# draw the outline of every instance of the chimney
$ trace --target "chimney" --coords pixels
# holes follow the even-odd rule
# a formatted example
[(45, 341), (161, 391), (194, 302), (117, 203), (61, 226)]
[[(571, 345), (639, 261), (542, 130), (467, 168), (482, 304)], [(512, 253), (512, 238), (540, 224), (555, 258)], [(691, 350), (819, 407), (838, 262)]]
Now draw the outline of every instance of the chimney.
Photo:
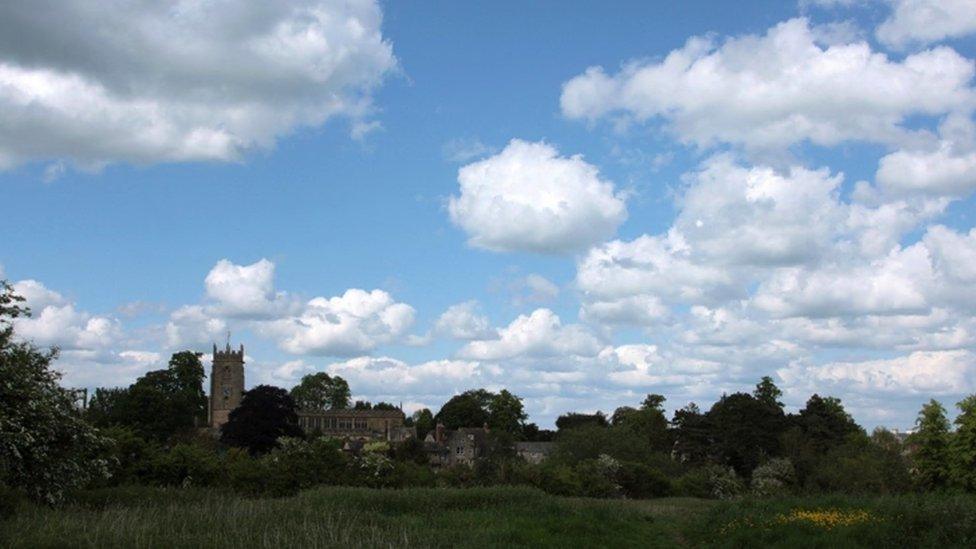
[(435, 430), (435, 438), (436, 442), (440, 444), (444, 443), (445, 439), (445, 426), (441, 423), (437, 423)]

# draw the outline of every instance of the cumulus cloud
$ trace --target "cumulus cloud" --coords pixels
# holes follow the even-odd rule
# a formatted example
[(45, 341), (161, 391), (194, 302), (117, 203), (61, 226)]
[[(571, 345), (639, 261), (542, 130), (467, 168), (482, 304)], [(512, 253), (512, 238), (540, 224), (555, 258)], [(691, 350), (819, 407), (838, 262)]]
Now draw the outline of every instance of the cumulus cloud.
[(287, 296), (282, 292), (276, 292), (274, 286), (274, 277), (275, 265), (267, 259), (262, 259), (250, 265), (237, 265), (223, 258), (211, 270), (205, 278), (205, 284), (207, 295), (216, 302), (216, 307), (222, 315), (230, 317), (256, 318), (277, 316), (290, 306)]
[(0, 10), (0, 111), (5, 122), (0, 135), (0, 168), (34, 160), (65, 159), (86, 168), (117, 162), (149, 163), (179, 161), (234, 160), (250, 149), (271, 147), (277, 138), (304, 126), (317, 126), (340, 114), (363, 123), (370, 110), (370, 93), (397, 64), (390, 44), (381, 33), (382, 10), (374, 1), (293, 0), (269, 3), (239, 1), (134, 3), (69, 1), (53, 3), (4, 3)]
[(574, 324), (564, 326), (558, 316), (550, 309), (537, 309), (528, 315), (520, 315), (506, 327), (497, 330), (497, 338), (473, 341), (465, 345), (458, 353), (462, 358), (485, 360), (497, 360), (525, 356), (538, 357), (575, 355), (580, 356), (595, 356), (601, 348), (599, 339), (582, 326)]
[(884, 190), (893, 195), (919, 194), (933, 196), (962, 197), (976, 191), (976, 126), (969, 116), (956, 115), (948, 117), (939, 125), (940, 138), (924, 147), (898, 150), (880, 159), (876, 177), (877, 182)]
[(795, 364), (779, 371), (779, 375), (789, 383), (809, 388), (831, 386), (864, 393), (884, 392), (889, 393), (913, 393), (927, 396), (971, 392), (976, 386), (976, 355), (966, 350), (917, 352), (895, 358), (854, 362), (832, 362), (816, 366), (802, 366)]
[(308, 300), (300, 314), (258, 324), (258, 329), (276, 338), (281, 348), (290, 353), (339, 356), (350, 356), (369, 352), (382, 344), (391, 343), (405, 335), (413, 323), (415, 310), (407, 304), (396, 302), (388, 292), (380, 290), (349, 289), (342, 295), (329, 298), (319, 297)]
[(890, 0), (893, 6), (892, 14), (876, 29), (876, 35), (879, 41), (892, 48), (901, 49), (914, 45), (933, 43), (949, 38), (957, 38), (976, 32), (976, 7), (971, 0)]
[(470, 245), (496, 251), (519, 251), (557, 253), (577, 251), (611, 236), (626, 217), (626, 205), (622, 195), (615, 192), (613, 184), (600, 178), (597, 169), (583, 160), (582, 156), (562, 157), (554, 147), (545, 143), (533, 143), (514, 139), (499, 154), (465, 166), (459, 170), (460, 195), (451, 197), (448, 206), (451, 220), (468, 234)]
[(442, 395), (457, 392), (483, 384), (487, 380), (483, 376), (494, 370), (482, 368), (478, 362), (458, 360), (435, 360), (412, 365), (400, 360), (387, 357), (358, 357), (346, 361), (331, 364), (326, 369), (330, 374), (340, 376), (347, 380), (357, 394), (380, 395), (401, 395), (405, 392), (415, 395)]
[(434, 332), (441, 335), (445, 335), (454, 339), (463, 340), (479, 339), (493, 336), (488, 318), (483, 314), (477, 301), (465, 301), (451, 306), (440, 315), (435, 324)]
[(40, 346), (54, 346), (67, 350), (100, 350), (108, 348), (122, 336), (119, 322), (113, 318), (91, 314), (77, 309), (74, 303), (67, 300), (59, 293), (51, 290), (36, 280), (25, 280), (13, 284), (14, 292), (25, 298), (25, 305), (31, 309), (31, 317), (19, 317), (14, 323), (15, 332), (19, 338), (31, 341)]
[(851, 139), (894, 144), (916, 141), (922, 135), (904, 125), (910, 115), (938, 115), (958, 111), (968, 112), (973, 107), (974, 93), (970, 85), (974, 72), (974, 63), (945, 46), (917, 53), (895, 62), (862, 41), (821, 46), (819, 33), (805, 18), (797, 18), (775, 25), (763, 36), (749, 35), (729, 39), (720, 44), (709, 38), (695, 37), (659, 62), (631, 61), (613, 76), (600, 67), (592, 67), (564, 84), (561, 99), (562, 112), (569, 118), (593, 120), (615, 115), (639, 121), (662, 118), (681, 141), (701, 146), (730, 143), (755, 151), (779, 150), (804, 140), (828, 147)]
[(202, 345), (208, 345), (213, 342), (221, 339), (222, 335), (226, 332), (228, 325), (225, 319), (215, 316), (205, 307), (198, 305), (187, 305), (179, 308), (171, 313), (165, 327), (166, 342), (168, 347), (172, 348)]

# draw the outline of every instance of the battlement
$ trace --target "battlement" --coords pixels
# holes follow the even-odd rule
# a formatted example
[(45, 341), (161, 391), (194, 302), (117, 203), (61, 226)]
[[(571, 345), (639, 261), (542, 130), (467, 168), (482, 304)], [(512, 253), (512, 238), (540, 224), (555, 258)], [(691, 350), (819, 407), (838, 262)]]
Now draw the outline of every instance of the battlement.
[(244, 354), (244, 347), (241, 343), (239, 350), (232, 350), (228, 342), (224, 350), (219, 350), (215, 343), (213, 347), (213, 361), (238, 361), (243, 362)]

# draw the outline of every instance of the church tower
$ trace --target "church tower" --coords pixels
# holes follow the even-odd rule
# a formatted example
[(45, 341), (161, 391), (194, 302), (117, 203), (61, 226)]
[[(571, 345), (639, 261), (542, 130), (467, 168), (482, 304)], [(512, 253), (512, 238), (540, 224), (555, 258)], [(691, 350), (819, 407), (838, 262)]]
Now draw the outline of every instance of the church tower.
[(219, 429), (228, 419), (230, 412), (236, 408), (241, 402), (244, 386), (244, 349), (242, 343), (239, 350), (231, 350), (229, 340), (224, 351), (219, 350), (214, 343), (211, 376), (210, 405), (210, 426), (215, 429)]

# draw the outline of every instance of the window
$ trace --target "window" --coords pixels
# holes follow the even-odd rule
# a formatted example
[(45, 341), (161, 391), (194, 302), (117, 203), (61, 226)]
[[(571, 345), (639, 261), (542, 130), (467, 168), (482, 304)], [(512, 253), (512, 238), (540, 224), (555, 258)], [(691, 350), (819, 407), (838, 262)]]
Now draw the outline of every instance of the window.
[(366, 430), (367, 428), (367, 421), (364, 419), (356, 419), (354, 422), (356, 431), (357, 430)]

